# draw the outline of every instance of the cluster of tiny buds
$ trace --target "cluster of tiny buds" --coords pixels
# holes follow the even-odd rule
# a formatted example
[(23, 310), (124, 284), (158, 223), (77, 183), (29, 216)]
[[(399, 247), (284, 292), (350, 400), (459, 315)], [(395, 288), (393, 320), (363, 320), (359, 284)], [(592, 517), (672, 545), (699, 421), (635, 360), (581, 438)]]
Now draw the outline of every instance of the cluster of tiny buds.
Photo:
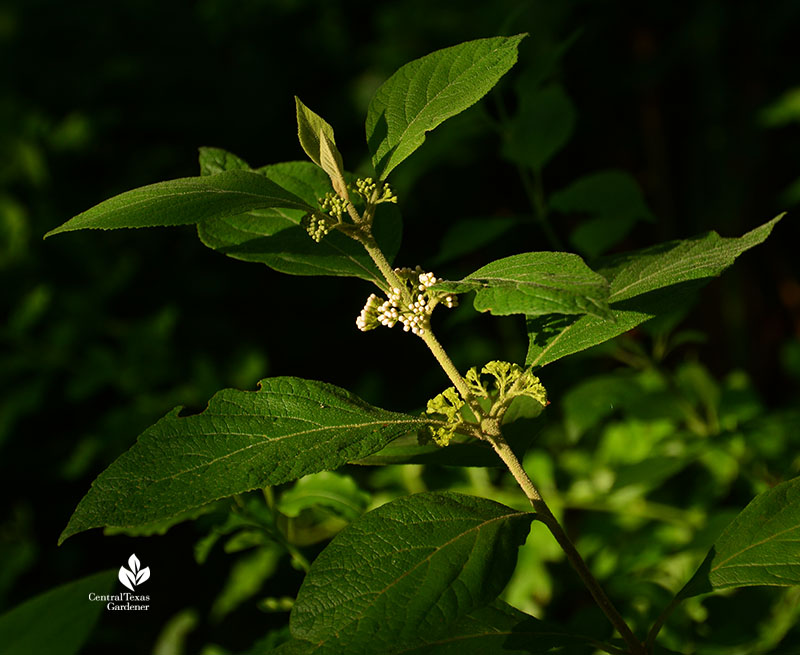
[[(372, 293), (356, 320), (358, 330), (365, 331), (381, 326), (392, 327), (399, 322), (403, 325), (403, 330), (421, 336), (429, 329), (431, 313), (439, 302), (450, 308), (457, 306), (457, 297), (452, 295), (439, 296), (430, 291), (430, 287), (441, 281), (432, 273), (425, 273), (418, 265), (416, 269), (399, 268), (394, 271), (398, 278), (404, 283), (405, 289), (394, 287), (387, 293), (388, 299), (384, 300)], [(409, 297), (412, 302), (404, 302), (404, 296)]]
[(397, 199), (388, 183), (384, 183), (381, 187), (381, 194), (376, 200), (372, 200), (373, 195), (378, 189), (378, 184), (371, 178), (358, 178), (355, 183), (355, 190), (366, 202), (373, 202), (377, 205), (386, 202), (397, 203)]
[(318, 199), (322, 210), (328, 213), (331, 217), (335, 217), (339, 222), (346, 209), (346, 202), (335, 193), (333, 192), (328, 192), (324, 198)]
[(302, 225), (306, 230), (313, 240), (319, 243), (325, 235), (335, 228), (336, 222), (324, 216), (313, 214), (308, 214), (303, 218)]

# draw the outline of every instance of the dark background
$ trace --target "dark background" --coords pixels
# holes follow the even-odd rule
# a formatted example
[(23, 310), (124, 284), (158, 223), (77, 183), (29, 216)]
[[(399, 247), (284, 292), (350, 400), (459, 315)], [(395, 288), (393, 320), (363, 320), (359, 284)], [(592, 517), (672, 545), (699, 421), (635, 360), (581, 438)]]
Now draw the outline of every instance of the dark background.
[[(250, 0), (68, 2), (8, 0), (0, 5), (0, 354), (0, 612), (54, 585), (124, 563), (132, 551), (152, 570), (150, 614), (105, 615), (87, 652), (146, 653), (165, 620), (186, 605), (208, 606), (228, 568), (223, 554), (198, 567), (192, 557), (193, 527), (182, 524), (165, 536), (141, 539), (84, 532), (56, 548), (57, 537), (94, 477), (133, 442), (139, 432), (177, 404), (198, 410), (221, 387), (252, 388), (261, 376), (292, 375), (324, 380), (352, 389), (369, 401), (391, 409), (414, 409), (447, 384), (419, 342), (384, 329), (361, 336), (353, 323), (370, 288), (361, 280), (286, 277), (259, 265), (240, 263), (204, 248), (190, 228), (69, 234), (43, 242), (42, 234), (112, 194), (152, 182), (197, 174), (196, 147), (224, 147), (256, 165), (303, 158), (295, 130), (293, 94), (330, 121), (351, 169), (367, 163), (362, 121), (372, 92), (400, 65), (433, 50), (473, 38), (528, 31), (519, 67), (578, 31), (556, 74), (578, 109), (575, 136), (544, 172), (547, 189), (559, 189), (579, 175), (601, 168), (622, 168), (637, 177), (658, 223), (639, 225), (620, 248), (635, 248), (712, 229), (736, 237), (784, 210), (791, 210), (771, 238), (708, 288), (686, 324), (708, 334), (700, 356), (714, 374), (745, 369), (770, 406), (790, 406), (797, 398), (800, 285), (795, 253), (798, 235), (794, 213), (799, 194), (785, 192), (800, 175), (800, 111), (786, 124), (769, 126), (764, 109), (800, 83), (796, 43), (800, 22), (800, 2), (769, 2), (490, 2)], [(527, 204), (513, 167), (500, 156), (501, 142), (479, 119), (444, 125), (397, 172), (395, 183), (404, 216), (404, 243), (397, 260), (405, 265), (424, 264), (438, 252), (445, 229), (458, 218), (524, 213)], [(526, 344), (521, 320), (478, 318), (443, 323), (439, 334), (461, 368), (495, 357), (523, 360)], [(278, 619), (246, 609), (219, 626), (203, 625), (203, 638), (243, 649)], [(464, 274), (496, 256), (549, 248), (542, 234), (534, 230), (435, 272), (444, 276)], [(582, 371), (568, 360), (548, 369), (551, 396)], [(278, 579), (274, 595), (293, 594), (300, 574)], [(513, 107), (513, 70), (495, 94)], [(405, 365), (386, 370), (387, 354)], [(495, 116), (497, 103), (487, 98), (485, 111)], [(572, 225), (555, 224), (563, 239)]]

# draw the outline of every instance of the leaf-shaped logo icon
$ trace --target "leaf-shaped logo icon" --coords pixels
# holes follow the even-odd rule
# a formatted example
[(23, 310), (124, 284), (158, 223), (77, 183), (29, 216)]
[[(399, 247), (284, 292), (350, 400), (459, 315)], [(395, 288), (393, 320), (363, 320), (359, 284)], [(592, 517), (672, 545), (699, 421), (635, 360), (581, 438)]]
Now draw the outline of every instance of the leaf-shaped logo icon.
[(149, 567), (144, 567), (137, 573), (136, 578), (136, 584), (138, 585), (144, 582), (149, 579), (150, 575), (150, 571)]
[(134, 575), (128, 570), (124, 566), (120, 568), (118, 578), (123, 585), (132, 591), (134, 591), (134, 586), (136, 583)]
[(134, 592), (134, 587), (146, 581), (150, 578), (150, 571), (149, 567), (141, 568), (141, 564), (135, 554), (132, 554), (128, 560), (129, 570), (122, 566), (119, 571), (118, 578), (123, 585)]

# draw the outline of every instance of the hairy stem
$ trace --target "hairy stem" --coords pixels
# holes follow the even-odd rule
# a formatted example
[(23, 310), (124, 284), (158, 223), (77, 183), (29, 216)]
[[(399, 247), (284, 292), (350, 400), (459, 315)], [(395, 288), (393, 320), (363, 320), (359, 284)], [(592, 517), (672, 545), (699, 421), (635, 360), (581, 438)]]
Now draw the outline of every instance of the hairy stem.
[[(481, 437), (490, 442), (529, 500), (537, 514), (537, 519), (546, 525), (599, 606), (626, 643), (631, 655), (646, 655), (645, 647), (636, 637), (608, 597), (547, 505), (502, 435), (499, 418), (487, 416), (470, 391), (466, 382), (432, 332), (426, 329), (420, 336), (466, 403), (470, 406), (480, 424)], [(405, 285), (399, 279), (370, 233), (366, 233), (359, 239), (391, 288), (400, 288), (404, 296), (408, 296)]]
[(399, 288), (404, 295), (404, 299), (407, 303), (409, 299), (405, 286), (396, 274), (378, 245), (370, 233), (358, 239), (374, 262), (383, 276), (390, 288)]
[(596, 579), (568, 536), (545, 502), (500, 432), (499, 425), (495, 425), (496, 435), (491, 435), (490, 440), (495, 450), (510, 471), (537, 513), (537, 519), (544, 523), (566, 555), (568, 560), (583, 582), (600, 608), (627, 644), (632, 655), (645, 655), (646, 651), (643, 645), (638, 640)]
[[(468, 388), (466, 382), (434, 335), (429, 329), (419, 336), (428, 347), (444, 371), (459, 393), (478, 419), (483, 415), (483, 411)], [(408, 303), (412, 300), (408, 296), (405, 285), (397, 276), (381, 250), (370, 235), (361, 241), (370, 256), (373, 260), (391, 288), (399, 288), (403, 294), (404, 302)]]
[(436, 338), (432, 331), (427, 330), (419, 337), (423, 340), (461, 396), (473, 412), (478, 420), (483, 416), (484, 412), (470, 391), (464, 379), (451, 360), (444, 349)]

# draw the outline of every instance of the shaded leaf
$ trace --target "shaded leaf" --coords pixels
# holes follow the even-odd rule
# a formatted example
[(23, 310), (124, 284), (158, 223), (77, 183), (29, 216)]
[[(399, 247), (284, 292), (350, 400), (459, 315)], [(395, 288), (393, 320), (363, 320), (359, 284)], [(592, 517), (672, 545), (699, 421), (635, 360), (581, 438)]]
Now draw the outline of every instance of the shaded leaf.
[(568, 653), (572, 655), (591, 654), (597, 652), (597, 641), (590, 638), (572, 634), (563, 628), (532, 617), (501, 601), (497, 601), (489, 606), (479, 609), (460, 619), (451, 626), (446, 635), (428, 639), (421, 637), (419, 643), (409, 647), (392, 650), (392, 655), (482, 655), (495, 652), (511, 655), (529, 653)]
[[(489, 444), (469, 436), (462, 435), (457, 433), (445, 449), (432, 443), (420, 444), (418, 436), (414, 434), (404, 435), (392, 441), (379, 451), (350, 463), (364, 465), (419, 464), (434, 464), (446, 466), (471, 467), (504, 467), (503, 463)], [(512, 425), (504, 426), (504, 435), (512, 449), (519, 457), (526, 451), (537, 435), (536, 431), (526, 422), (525, 428), (517, 432)]]
[(41, 653), (51, 655), (73, 655), (78, 653), (90, 634), (100, 614), (105, 610), (106, 604), (102, 602), (90, 602), (87, 596), (91, 593), (103, 595), (111, 593), (116, 577), (114, 571), (106, 571), (54, 588), (27, 601), (0, 616), (0, 643), (4, 655), (31, 655)]
[[(524, 654), (567, 653), (578, 655), (595, 653), (600, 642), (584, 636), (570, 634), (567, 630), (532, 617), (501, 601), (496, 601), (490, 605), (473, 611), (452, 623), (445, 634), (435, 637), (429, 637), (423, 634), (409, 640), (407, 645), (388, 645), (370, 648), (365, 645), (359, 652), (364, 654), (373, 653), (383, 655), (484, 655), (492, 653), (502, 653), (506, 655)], [(335, 639), (316, 645), (308, 641), (294, 640), (273, 651), (285, 655), (322, 655), (344, 652)]]
[(199, 163), (202, 176), (218, 174), (230, 170), (241, 170), (250, 171), (252, 170), (248, 163), (236, 155), (223, 149), (211, 147), (201, 147), (199, 150)]
[(113, 197), (78, 215), (46, 234), (44, 238), (60, 233), (83, 229), (112, 229), (186, 225), (231, 216), (258, 209), (281, 208), (309, 211), (313, 208), (295, 195), (264, 176), (256, 173), (240, 170), (230, 170), (220, 174), (166, 181), (138, 188)]
[(464, 219), (453, 224), (446, 232), (442, 239), (438, 254), (431, 261), (431, 266), (438, 266), (452, 261), (464, 255), (468, 255), (481, 249), (500, 238), (514, 228), (524, 223), (523, 219), (512, 217), (485, 217)]
[[(204, 222), (198, 226), (198, 236), (205, 245), (236, 259), (262, 263), (280, 272), (298, 275), (325, 275), (358, 277), (384, 286), (383, 277), (361, 245), (338, 231), (331, 232), (319, 243), (314, 242), (300, 223), (306, 212), (282, 208), (242, 214)], [(330, 181), (322, 170), (310, 162), (288, 162), (262, 167), (259, 171), (312, 206), (331, 189)], [(387, 203), (379, 206), (374, 225), (374, 235), (390, 262), (399, 248), (402, 229), (399, 213), (396, 207)]]
[(590, 257), (596, 257), (621, 241), (639, 220), (654, 221), (654, 217), (647, 206), (638, 183), (629, 173), (617, 170), (606, 170), (583, 176), (564, 189), (552, 194), (549, 203), (552, 208), (563, 213), (581, 213), (589, 215), (571, 234), (570, 241), (577, 250)]
[(136, 444), (101, 473), (77, 508), (59, 541), (81, 531), (101, 526), (131, 526), (163, 519), (223, 497), (296, 479), (310, 473), (337, 468), (348, 461), (371, 454), (401, 434), (419, 429), (426, 422), (422, 419), (373, 407), (347, 391), (324, 383), (288, 377), (262, 379), (256, 392), (225, 390), (214, 395), (204, 413), (181, 418), (178, 407), (141, 435)]
[(800, 477), (782, 483), (759, 495), (739, 514), (717, 539), (702, 565), (678, 595), (681, 599), (724, 588), (762, 585), (775, 586), (800, 585)]
[(104, 529), (104, 535), (109, 536), (123, 534), (135, 537), (159, 535), (164, 535), (172, 527), (182, 522), (190, 520), (195, 520), (220, 508), (220, 503), (210, 503), (205, 505), (182, 512), (172, 517), (158, 521), (129, 527), (108, 527)]
[(370, 495), (360, 489), (354, 479), (348, 476), (327, 471), (306, 476), (296, 482), (293, 488), (283, 492), (276, 507), (285, 515), (291, 517), (297, 517), (303, 509), (321, 506), (328, 508), (337, 514), (346, 518), (351, 521), (357, 519), (366, 509), (370, 501)]
[(574, 106), (560, 85), (551, 85), (522, 95), (518, 114), (510, 121), (507, 141), (503, 151), (506, 157), (519, 164), (539, 170), (566, 145), (572, 135), (576, 118)]
[(369, 105), (366, 122), (366, 136), (374, 167), (380, 179), (385, 179), (394, 168), (416, 150), (424, 141), (427, 133), (449, 118), (465, 110), (483, 97), (516, 62), (518, 44), (525, 35), (474, 40), (437, 51), (404, 65), (377, 90)]
[(318, 557), (304, 581), (291, 614), (290, 624), (293, 636), (323, 646), (330, 640), (346, 652), (393, 652), (401, 645), (415, 643), (420, 635), (436, 636), (448, 633), (448, 626), (459, 618), (492, 601), (504, 587), (513, 570), (518, 547), (524, 542), (534, 514), (514, 510), (489, 500), (450, 492), (418, 494), (396, 500), (366, 514), (341, 532)]
[(528, 320), (529, 344), (527, 363), (534, 366), (543, 366), (568, 355), (601, 343), (621, 334), (658, 314), (668, 312), (684, 303), (708, 278), (719, 275), (743, 252), (763, 242), (783, 215), (783, 214), (738, 238), (722, 238), (715, 231), (687, 240), (670, 242), (642, 250), (614, 256), (598, 269), (611, 283), (608, 299), (615, 322), (606, 321), (593, 316), (573, 317), (550, 315)]
[(488, 311), (494, 315), (523, 314), (530, 316), (550, 314), (587, 314), (610, 317), (607, 301), (609, 291), (607, 279), (588, 268), (581, 258), (574, 254), (557, 252), (533, 252), (520, 254), (494, 261), (457, 282), (446, 281), (436, 285), (435, 289), (457, 293), (476, 291), (474, 306), (479, 311)]
[(239, 558), (232, 567), (222, 590), (215, 599), (210, 612), (211, 618), (217, 622), (233, 611), (243, 603), (257, 594), (266, 580), (276, 571), (283, 550), (273, 544), (259, 548)]

